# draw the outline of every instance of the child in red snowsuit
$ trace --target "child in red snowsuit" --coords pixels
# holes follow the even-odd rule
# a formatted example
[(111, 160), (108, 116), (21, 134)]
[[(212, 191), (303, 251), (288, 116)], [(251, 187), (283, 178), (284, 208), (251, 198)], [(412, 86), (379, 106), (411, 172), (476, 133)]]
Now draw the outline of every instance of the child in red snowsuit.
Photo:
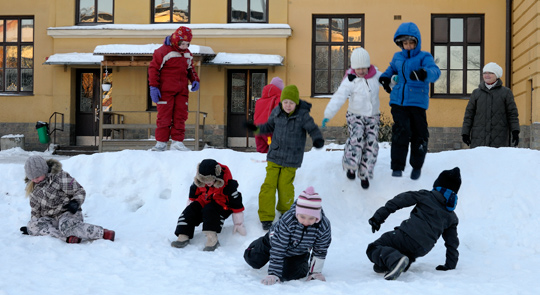
[[(256, 102), (254, 114), (254, 124), (261, 125), (267, 122), (271, 112), (275, 107), (279, 105), (281, 94), (282, 89), (283, 91), (284, 84), (281, 78), (277, 77), (274, 77), (271, 82), (263, 88), (262, 95)], [(256, 144), (256, 148), (257, 152), (263, 153), (267, 153), (270, 145), (271, 141), (272, 134), (256, 134), (255, 137)]]
[(172, 140), (171, 149), (184, 151), (189, 150), (183, 143), (185, 135), (185, 122), (188, 116), (188, 100), (189, 96), (188, 83), (192, 83), (191, 91), (197, 91), (199, 88), (199, 79), (197, 74), (193, 65), (193, 56), (188, 48), (192, 37), (191, 29), (181, 26), (170, 36), (170, 45), (165, 44), (153, 52), (153, 57), (148, 70), (150, 90), (150, 94), (152, 101), (156, 103), (158, 112), (156, 123), (157, 127), (155, 132), (156, 144), (152, 149), (154, 151), (165, 151), (170, 137)]

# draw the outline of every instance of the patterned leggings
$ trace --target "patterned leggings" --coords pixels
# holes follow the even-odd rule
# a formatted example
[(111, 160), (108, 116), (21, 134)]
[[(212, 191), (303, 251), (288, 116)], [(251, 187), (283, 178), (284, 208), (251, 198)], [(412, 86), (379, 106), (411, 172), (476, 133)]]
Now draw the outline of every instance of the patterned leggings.
[(378, 140), (378, 134), (380, 117), (379, 115), (371, 116), (363, 116), (357, 115), (347, 112), (346, 117), (349, 134), (349, 138), (346, 140), (343, 159), (343, 168), (346, 170), (358, 170), (358, 176), (360, 179), (373, 178), (373, 170), (376, 163), (379, 149)]
[(66, 212), (55, 218), (49, 217), (32, 218), (28, 223), (27, 227), (29, 235), (40, 236), (47, 235), (64, 240), (70, 236), (75, 236), (84, 239), (99, 239), (103, 237), (103, 228), (100, 226), (84, 223), (83, 218), (82, 211), (78, 211), (74, 214)]

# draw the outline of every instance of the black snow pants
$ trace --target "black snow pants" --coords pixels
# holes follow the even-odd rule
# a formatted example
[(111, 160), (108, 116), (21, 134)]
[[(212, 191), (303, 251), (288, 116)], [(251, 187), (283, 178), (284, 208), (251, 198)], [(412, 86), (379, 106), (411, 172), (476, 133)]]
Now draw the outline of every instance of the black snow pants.
[(193, 238), (195, 227), (203, 223), (203, 231), (214, 231), (220, 234), (225, 220), (232, 214), (232, 210), (226, 210), (220, 205), (213, 201), (203, 207), (199, 202), (195, 201), (186, 207), (178, 219), (175, 235), (177, 236), (181, 234), (187, 235), (190, 239)]
[(426, 114), (426, 110), (419, 107), (401, 106), (392, 104), (391, 108), (394, 124), (392, 128), (391, 163), (391, 169), (403, 171), (405, 167), (409, 144), (410, 142), (411, 148), (410, 163), (413, 169), (421, 169), (423, 165), (427, 151), (429, 134)]

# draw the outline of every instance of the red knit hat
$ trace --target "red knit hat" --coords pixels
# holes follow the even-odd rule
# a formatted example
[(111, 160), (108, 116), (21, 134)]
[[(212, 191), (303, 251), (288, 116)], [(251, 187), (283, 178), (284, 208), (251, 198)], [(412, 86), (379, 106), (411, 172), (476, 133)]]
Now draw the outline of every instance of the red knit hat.
[(191, 42), (192, 38), (192, 32), (190, 28), (182, 26), (180, 26), (171, 36), (170, 42), (173, 47), (178, 50), (182, 41)]
[(296, 214), (302, 214), (311, 216), (316, 217), (319, 221), (321, 218), (321, 198), (318, 193), (315, 192), (313, 187), (311, 186), (304, 191), (300, 194), (297, 200), (296, 205)]

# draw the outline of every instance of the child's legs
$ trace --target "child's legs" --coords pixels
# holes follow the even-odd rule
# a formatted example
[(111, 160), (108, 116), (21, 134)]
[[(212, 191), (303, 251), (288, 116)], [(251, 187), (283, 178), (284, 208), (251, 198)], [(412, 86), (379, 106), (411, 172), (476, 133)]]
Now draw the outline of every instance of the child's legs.
[(307, 276), (309, 269), (309, 263), (308, 265), (309, 257), (309, 252), (304, 254), (290, 257), (286, 257), (284, 260), (283, 269), (283, 279), (284, 281), (301, 279)]
[(186, 207), (178, 219), (177, 226), (175, 232), (176, 237), (181, 234), (186, 235), (190, 238), (193, 238), (194, 232), (195, 227), (199, 225), (203, 221), (202, 216), (202, 206), (199, 202), (195, 201)]
[(252, 267), (256, 269), (260, 269), (269, 261), (270, 255), (270, 249), (271, 247), (269, 241), (268, 232), (266, 235), (259, 238), (251, 243), (245, 251), (244, 256), (245, 261)]
[(268, 137), (270, 136), (266, 134), (264, 135), (255, 135), (256, 148), (257, 152), (263, 153), (267, 153), (269, 148), (268, 141)]
[(266, 176), (261, 188), (259, 195), (259, 207), (258, 212), (260, 221), (273, 221), (275, 216), (276, 196), (275, 198), (278, 180), (281, 166), (269, 161), (268, 160), (266, 170)]
[(156, 140), (162, 142), (168, 142), (170, 135), (172, 122), (173, 118), (174, 102), (174, 92), (161, 92), (162, 96), (159, 103), (157, 105), (157, 114), (155, 136)]
[(392, 128), (391, 162), (391, 169), (403, 171), (406, 164), (406, 160), (411, 133), (410, 128), (410, 120), (409, 115), (405, 107), (395, 105), (391, 105), (391, 111), (393, 118), (394, 124)]
[(188, 97), (180, 94), (177, 94), (174, 99), (175, 103), (174, 102), (173, 117), (173, 124), (171, 127), (171, 139), (177, 141), (184, 141), (185, 137), (185, 122), (188, 117)]
[(364, 125), (360, 115), (358, 116), (351, 113), (347, 112), (346, 117), (349, 135), (347, 139), (345, 144), (343, 160), (342, 159), (343, 168), (346, 170), (351, 170), (356, 171), (359, 167), (359, 159), (362, 154), (362, 144), (364, 136)]
[(86, 223), (84, 223), (83, 218), (82, 211), (78, 211), (74, 214), (67, 212), (63, 213), (58, 220), (60, 233), (61, 232), (65, 237), (74, 236), (78, 237), (82, 239), (98, 239), (103, 238), (103, 227)]
[(368, 245), (366, 253), (370, 261), (377, 265), (383, 269), (391, 270), (397, 263), (405, 254), (399, 251), (403, 244), (403, 236), (399, 230), (396, 230), (384, 233), (381, 237), (372, 243)]
[(426, 110), (418, 107), (409, 107), (410, 111), (411, 133), (411, 148), (410, 163), (413, 168), (417, 169), (421, 169), (423, 165), (427, 151), (428, 141), (429, 136), (428, 125), (426, 117)]
[(49, 235), (53, 237), (62, 239), (66, 238), (62, 234), (58, 229), (58, 220), (50, 217), (41, 217), (39, 218), (30, 220), (27, 225), (27, 230), (30, 235), (36, 236), (40, 236)]
[(358, 174), (359, 178), (364, 179), (368, 178), (373, 178), (373, 171), (377, 160), (379, 147), (378, 141), (379, 121), (379, 116), (363, 117), (365, 131), (363, 140), (362, 145), (362, 152), (361, 161)]
[(294, 181), (297, 168), (289, 167), (283, 167), (280, 169), (280, 173), (278, 177), (277, 189), (278, 193), (278, 200), (276, 209), (282, 214), (290, 209), (294, 201), (294, 187), (293, 183)]
[(203, 231), (214, 231), (220, 233), (222, 229), (224, 221), (231, 215), (232, 211), (226, 210), (214, 201), (213, 201), (208, 204), (202, 209)]

